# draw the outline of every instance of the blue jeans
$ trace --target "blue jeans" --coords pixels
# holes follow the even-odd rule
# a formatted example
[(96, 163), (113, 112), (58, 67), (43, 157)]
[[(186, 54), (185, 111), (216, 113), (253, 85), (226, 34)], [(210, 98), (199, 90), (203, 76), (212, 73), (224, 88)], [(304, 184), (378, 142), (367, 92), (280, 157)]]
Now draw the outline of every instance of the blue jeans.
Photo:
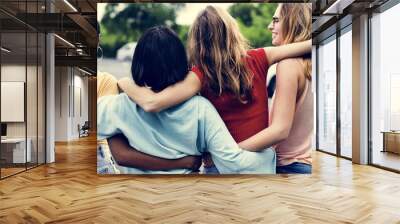
[(312, 166), (308, 164), (296, 162), (293, 163), (288, 165), (282, 166), (277, 166), (277, 168), (276, 170), (278, 174), (311, 174), (312, 172)]
[(217, 166), (213, 166), (209, 167), (204, 167), (204, 174), (212, 174), (210, 175), (216, 174), (220, 174), (220, 173), (216, 167)]
[(100, 144), (97, 148), (97, 173), (100, 174), (116, 174), (118, 173), (115, 166), (115, 162), (111, 155), (105, 150), (104, 145)]

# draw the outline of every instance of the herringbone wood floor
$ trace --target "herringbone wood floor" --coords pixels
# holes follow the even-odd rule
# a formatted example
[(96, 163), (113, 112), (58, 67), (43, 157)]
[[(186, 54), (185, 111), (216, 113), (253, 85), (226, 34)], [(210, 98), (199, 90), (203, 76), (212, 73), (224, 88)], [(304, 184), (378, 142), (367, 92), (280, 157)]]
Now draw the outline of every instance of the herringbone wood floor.
[(400, 175), (368, 166), (352, 165), (350, 161), (340, 159), (321, 153), (315, 153), (314, 173), (310, 176), (227, 176), (223, 177), (175, 176), (97, 176), (96, 171), (96, 142), (93, 137), (67, 144), (57, 144), (56, 153), (57, 163), (40, 167), (7, 179), (0, 181), (0, 223), (178, 223), (386, 223), (400, 223)]

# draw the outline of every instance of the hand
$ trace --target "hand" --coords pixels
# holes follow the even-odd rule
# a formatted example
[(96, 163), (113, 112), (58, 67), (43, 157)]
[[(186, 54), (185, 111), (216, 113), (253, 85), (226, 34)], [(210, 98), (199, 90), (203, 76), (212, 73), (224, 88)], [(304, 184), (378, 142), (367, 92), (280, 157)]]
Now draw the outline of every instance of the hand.
[(132, 87), (138, 87), (135, 82), (131, 79), (127, 77), (125, 77), (117, 81), (118, 86), (122, 92), (127, 92), (128, 89)]
[(204, 167), (210, 168), (208, 167), (213, 167), (214, 165), (211, 155), (208, 153), (204, 155), (203, 158)]
[(138, 86), (135, 82), (135, 81), (130, 78), (126, 77), (122, 78), (123, 79), (118, 80), (118, 87), (124, 92), (128, 94), (134, 94), (135, 96), (139, 96), (143, 95), (146, 96), (150, 96), (155, 94), (150, 88), (143, 86)]
[(156, 95), (150, 88), (138, 86), (132, 79), (128, 78), (123, 78), (118, 81), (118, 87), (129, 96), (129, 98), (140, 106), (147, 111), (146, 108), (152, 107), (154, 103), (154, 99)]
[(184, 168), (189, 169), (194, 171), (198, 171), (202, 163), (202, 157), (200, 156), (187, 156), (180, 159)]

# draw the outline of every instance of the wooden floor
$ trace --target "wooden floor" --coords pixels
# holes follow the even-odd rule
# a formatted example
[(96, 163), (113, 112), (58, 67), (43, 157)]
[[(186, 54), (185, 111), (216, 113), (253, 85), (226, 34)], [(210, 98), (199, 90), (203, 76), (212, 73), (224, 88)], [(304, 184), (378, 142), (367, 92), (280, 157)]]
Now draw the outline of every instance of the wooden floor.
[(178, 223), (375, 223), (400, 223), (400, 175), (369, 166), (352, 165), (350, 161), (341, 159), (321, 153), (314, 153), (314, 173), (310, 176), (305, 175), (283, 176), (227, 176), (223, 177), (185, 176), (97, 176), (96, 171), (96, 142), (94, 138), (85, 138), (85, 140), (57, 145), (55, 164), (42, 166), (18, 175), (0, 181), (0, 223)]
[(400, 154), (396, 154), (391, 152), (382, 152), (377, 150), (375, 151), (374, 152), (373, 157), (372, 159), (374, 164), (375, 164), (391, 168), (391, 169), (400, 170)]
[(26, 170), (25, 166), (24, 168), (1, 168), (1, 178), (2, 178), (18, 173)]
[(5, 167), (7, 168), (2, 167), (1, 170), (1, 178), (3, 178), (19, 173), (24, 171), (28, 169), (33, 169), (31, 168), (37, 167), (37, 164), (30, 164), (28, 163), (26, 168), (24, 164), (18, 165), (18, 167)]

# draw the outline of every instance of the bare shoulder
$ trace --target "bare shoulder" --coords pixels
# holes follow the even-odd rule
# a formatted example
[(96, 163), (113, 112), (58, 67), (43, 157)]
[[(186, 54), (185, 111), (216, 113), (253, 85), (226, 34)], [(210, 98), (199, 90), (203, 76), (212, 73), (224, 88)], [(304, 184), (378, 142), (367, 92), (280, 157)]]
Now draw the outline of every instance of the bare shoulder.
[(302, 67), (301, 60), (300, 58), (290, 58), (282, 60), (276, 65), (282, 69), (289, 70), (287, 69), (292, 69), (296, 70)]
[(289, 75), (293, 76), (294, 75), (301, 75), (303, 70), (302, 67), (301, 59), (299, 58), (288, 58), (290, 59), (285, 59), (281, 61), (277, 64), (277, 73), (281, 75), (279, 76), (285, 75), (283, 76)]

